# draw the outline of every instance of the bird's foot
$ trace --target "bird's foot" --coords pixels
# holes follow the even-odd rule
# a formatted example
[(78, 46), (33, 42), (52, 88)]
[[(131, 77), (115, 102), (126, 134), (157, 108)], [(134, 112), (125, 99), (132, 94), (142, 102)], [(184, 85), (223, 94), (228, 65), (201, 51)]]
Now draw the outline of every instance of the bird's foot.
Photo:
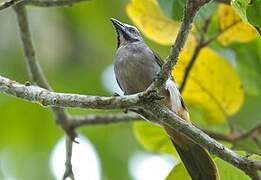
[(129, 110), (128, 108), (127, 108), (123, 110), (123, 113), (127, 114)]
[(115, 93), (114, 91), (113, 96), (116, 97), (120, 96), (116, 91)]
[(150, 90), (146, 92), (145, 97), (145, 98), (153, 101), (154, 100), (161, 100), (165, 98), (164, 96), (159, 95), (158, 91), (156, 90)]

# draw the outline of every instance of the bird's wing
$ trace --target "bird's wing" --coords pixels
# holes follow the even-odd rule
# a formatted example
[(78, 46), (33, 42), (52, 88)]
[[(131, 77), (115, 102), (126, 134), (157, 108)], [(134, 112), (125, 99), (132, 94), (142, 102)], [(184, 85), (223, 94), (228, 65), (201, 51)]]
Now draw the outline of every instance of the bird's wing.
[(159, 55), (155, 52), (152, 50), (152, 52), (158, 65), (161, 67), (162, 67), (163, 63), (163, 61)]
[[(118, 85), (122, 91), (123, 93), (124, 91), (124, 90), (121, 86), (119, 81), (117, 77), (115, 77)], [(125, 94), (125, 93), (124, 92), (124, 94)]]

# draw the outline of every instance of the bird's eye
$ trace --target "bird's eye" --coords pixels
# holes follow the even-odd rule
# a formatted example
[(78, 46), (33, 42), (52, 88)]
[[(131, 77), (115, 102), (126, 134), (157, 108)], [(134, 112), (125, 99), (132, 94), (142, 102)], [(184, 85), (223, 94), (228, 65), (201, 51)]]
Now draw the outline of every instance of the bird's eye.
[(135, 33), (136, 32), (135, 29), (131, 28), (130, 31), (131, 33)]

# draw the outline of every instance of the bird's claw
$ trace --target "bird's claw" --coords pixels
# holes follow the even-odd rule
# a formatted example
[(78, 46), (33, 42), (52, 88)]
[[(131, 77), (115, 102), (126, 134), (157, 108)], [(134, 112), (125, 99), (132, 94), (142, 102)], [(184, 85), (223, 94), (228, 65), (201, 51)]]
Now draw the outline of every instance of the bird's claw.
[(126, 109), (124, 109), (123, 113), (127, 114), (129, 110), (127, 107)]
[(116, 97), (120, 96), (116, 91), (115, 93), (114, 91), (113, 96)]
[(159, 95), (157, 91), (155, 90), (150, 90), (145, 94), (147, 95), (145, 95), (147, 99), (154, 100), (161, 100), (165, 98), (164, 96)]

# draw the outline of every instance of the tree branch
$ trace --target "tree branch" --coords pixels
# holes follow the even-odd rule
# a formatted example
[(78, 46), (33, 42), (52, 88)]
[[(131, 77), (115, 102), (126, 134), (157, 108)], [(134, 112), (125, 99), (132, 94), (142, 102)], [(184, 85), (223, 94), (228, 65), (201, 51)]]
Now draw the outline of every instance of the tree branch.
[(122, 109), (132, 107), (137, 105), (142, 102), (142, 98), (139, 98), (145, 93), (140, 93), (132, 95), (124, 96), (118, 96), (106, 97), (96, 96), (84, 95), (65, 93), (59, 93), (53, 92), (37, 86), (31, 85), (27, 86), (16, 82), (6, 78), (0, 76), (0, 92), (20, 98), (29, 101), (40, 104), (46, 107), (76, 107), (80, 108), (103, 109)]
[(258, 137), (261, 133), (261, 123), (258, 124), (258, 125), (251, 129), (243, 133), (234, 133), (226, 135), (218, 133), (210, 132), (212, 131), (204, 130), (205, 134), (206, 133), (211, 137), (217, 140), (225, 141), (229, 142), (233, 142), (232, 143), (236, 141), (242, 140), (250, 137)]
[(132, 113), (127, 113), (129, 114), (115, 114), (97, 115), (77, 116), (79, 117), (75, 116), (69, 118), (71, 126), (75, 128), (82, 127), (80, 126), (87, 125), (96, 125), (116, 123), (126, 122), (130, 122), (139, 121), (143, 119), (140, 116), (140, 115)]
[(228, 26), (221, 30), (208, 40), (202, 43), (202, 47), (204, 47), (210, 44), (211, 43), (224, 33), (236, 25), (240, 22), (242, 21), (240, 19), (234, 22)]
[(187, 81), (189, 77), (190, 72), (193, 67), (194, 63), (195, 63), (200, 52), (202, 48), (202, 42), (198, 42), (200, 43), (196, 45), (198, 46), (196, 46), (192, 56), (188, 64), (185, 69), (184, 75), (180, 86), (179, 89), (180, 93), (182, 93), (186, 85)]
[(26, 0), (25, 4), (28, 5), (42, 7), (69, 7), (75, 4), (87, 1), (91, 1), (89, 0)]
[[(36, 59), (35, 51), (33, 45), (29, 26), (27, 14), (25, 6), (22, 4), (20, 4), (13, 7), (16, 13), (20, 32), (20, 35), (23, 47), (24, 53), (24, 58), (26, 63), (28, 74), (32, 82), (38, 84), (38, 85), (47, 89), (51, 90), (51, 88), (48, 83), (45, 76), (44, 75), (41, 68), (38, 63)], [(71, 164), (67, 164), (71, 162), (71, 154), (72, 148), (72, 144), (76, 136), (76, 134), (73, 128), (71, 128), (68, 124), (68, 116), (65, 111), (61, 108), (54, 107), (53, 106), (52, 111), (55, 117), (57, 123), (63, 128), (66, 133), (70, 138), (67, 141), (66, 151), (68, 152), (66, 158), (66, 168), (64, 176), (65, 178), (69, 176), (73, 178), (73, 172), (72, 174)], [(70, 172), (69, 174), (67, 173)]]
[(63, 177), (63, 180), (66, 180), (68, 176), (71, 180), (75, 180), (74, 175), (72, 168), (72, 164), (71, 160), (72, 158), (73, 142), (70, 137), (66, 135), (65, 143), (66, 147), (66, 155), (65, 170)]
[(18, 3), (24, 1), (22, 0), (8, 0), (10, 1), (1, 2), (0, 5), (0, 10), (2, 10), (15, 5), (18, 4)]

